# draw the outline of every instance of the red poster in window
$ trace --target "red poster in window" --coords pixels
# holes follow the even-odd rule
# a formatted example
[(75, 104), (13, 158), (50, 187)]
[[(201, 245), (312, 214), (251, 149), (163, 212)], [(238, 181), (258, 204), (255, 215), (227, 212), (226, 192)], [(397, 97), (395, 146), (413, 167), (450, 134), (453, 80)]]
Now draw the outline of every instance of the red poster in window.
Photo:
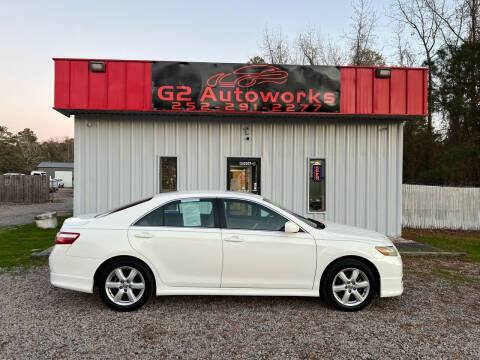
[(316, 182), (320, 182), (322, 179), (322, 166), (318, 164), (314, 165), (313, 166), (313, 181)]

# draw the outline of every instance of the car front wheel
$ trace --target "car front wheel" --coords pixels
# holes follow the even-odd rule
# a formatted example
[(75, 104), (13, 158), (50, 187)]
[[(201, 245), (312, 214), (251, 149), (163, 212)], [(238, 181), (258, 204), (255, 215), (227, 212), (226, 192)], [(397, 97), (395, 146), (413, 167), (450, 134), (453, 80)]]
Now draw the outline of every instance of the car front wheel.
[(103, 301), (110, 307), (119, 311), (131, 311), (139, 308), (147, 301), (151, 294), (152, 290), (152, 281), (150, 273), (142, 264), (135, 261), (127, 260), (113, 261), (105, 267), (102, 272), (100, 277), (99, 286), (100, 294)]
[(346, 311), (355, 311), (360, 310), (367, 306), (371, 301), (375, 293), (377, 284), (375, 277), (371, 269), (361, 261), (350, 259), (345, 259), (333, 265), (327, 272), (322, 285), (322, 296), (328, 303), (341, 310)]

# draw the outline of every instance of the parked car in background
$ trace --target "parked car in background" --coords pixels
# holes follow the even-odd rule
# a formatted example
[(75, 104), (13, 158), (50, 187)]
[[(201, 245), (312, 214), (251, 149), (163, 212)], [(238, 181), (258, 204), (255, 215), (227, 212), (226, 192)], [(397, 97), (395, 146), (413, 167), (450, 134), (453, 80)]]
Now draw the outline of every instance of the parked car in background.
[(136, 309), (143, 305), (151, 295), (242, 295), (322, 297), (338, 309), (350, 311), (363, 309), (374, 296), (387, 297), (402, 295), (403, 290), (401, 257), (392, 242), (385, 236), (369, 230), (334, 224), (327, 224), (300, 216), (258, 195), (230, 192), (167, 192), (101, 214), (72, 217), (66, 220), (56, 238), (56, 244), (49, 258), (51, 284), (55, 286), (90, 293), (97, 287), (104, 302), (115, 310), (126, 311)]
[[(49, 178), (49, 190), (52, 194), (52, 192), (57, 192), (58, 190), (61, 179), (57, 179), (50, 177)], [(39, 176), (47, 176), (47, 174), (45, 171), (37, 170), (33, 170), (35, 171), (31, 171), (30, 175)], [(62, 186), (60, 187), (63, 187), (63, 182), (62, 180)]]
[(57, 178), (53, 179), (56, 180), (58, 183), (58, 188), (62, 188), (64, 187), (64, 183), (62, 179)]

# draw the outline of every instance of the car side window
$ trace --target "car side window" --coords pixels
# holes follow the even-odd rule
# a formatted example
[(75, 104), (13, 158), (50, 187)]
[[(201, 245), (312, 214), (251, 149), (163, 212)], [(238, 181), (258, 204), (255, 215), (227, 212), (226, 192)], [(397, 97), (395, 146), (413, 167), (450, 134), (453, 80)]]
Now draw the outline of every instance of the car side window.
[(229, 229), (263, 230), (274, 231), (283, 231), (285, 224), (288, 220), (275, 212), (261, 205), (242, 200), (228, 199), (224, 199), (224, 204), (226, 227)]
[(214, 204), (214, 199), (205, 199), (193, 198), (191, 199), (183, 199), (178, 201), (174, 201), (156, 209), (143, 217), (134, 224), (134, 226), (157, 226), (180, 227), (194, 227), (213, 228), (215, 227)]

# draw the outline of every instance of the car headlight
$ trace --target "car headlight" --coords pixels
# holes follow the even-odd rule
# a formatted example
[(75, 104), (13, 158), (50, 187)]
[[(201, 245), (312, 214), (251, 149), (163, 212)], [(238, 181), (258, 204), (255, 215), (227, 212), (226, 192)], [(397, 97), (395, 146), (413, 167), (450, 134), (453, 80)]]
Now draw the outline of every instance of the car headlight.
[(398, 253), (394, 246), (376, 246), (375, 248), (381, 253), (386, 256), (397, 256), (398, 254)]

